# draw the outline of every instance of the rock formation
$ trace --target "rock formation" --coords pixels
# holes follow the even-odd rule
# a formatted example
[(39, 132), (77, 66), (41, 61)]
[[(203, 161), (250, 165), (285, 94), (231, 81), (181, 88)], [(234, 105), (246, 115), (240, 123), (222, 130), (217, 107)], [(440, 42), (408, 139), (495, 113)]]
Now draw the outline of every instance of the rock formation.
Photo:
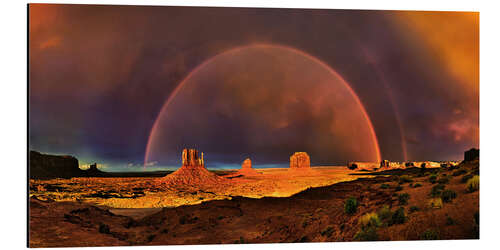
[(34, 151), (30, 151), (29, 156), (29, 172), (30, 178), (36, 179), (41, 178), (68, 178), (81, 176), (83, 172), (79, 167), (78, 161), (75, 157), (66, 155), (61, 156), (42, 154), (38, 152)]
[(310, 159), (309, 155), (305, 152), (296, 152), (291, 156), (290, 157), (290, 169), (310, 169)]
[(245, 175), (247, 176), (252, 175), (256, 175), (260, 174), (252, 168), (252, 163), (250, 158), (248, 158), (243, 161), (241, 169), (234, 175)]
[(473, 148), (469, 150), (464, 152), (464, 161), (467, 162), (472, 161), (478, 159), (479, 159), (479, 149)]
[(164, 184), (171, 185), (194, 186), (211, 185), (223, 183), (228, 181), (227, 179), (219, 176), (209, 171), (205, 168), (203, 156), (205, 155), (201, 152), (201, 157), (196, 149), (184, 149), (182, 152), (182, 165), (179, 169), (172, 173), (162, 178), (161, 178), (160, 182)]

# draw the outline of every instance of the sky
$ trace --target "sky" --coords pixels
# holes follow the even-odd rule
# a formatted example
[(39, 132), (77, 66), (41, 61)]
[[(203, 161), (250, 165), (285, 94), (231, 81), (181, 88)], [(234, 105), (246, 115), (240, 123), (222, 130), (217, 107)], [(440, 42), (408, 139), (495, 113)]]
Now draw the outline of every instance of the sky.
[(458, 160), (463, 158), (463, 152), (472, 147), (479, 147), (479, 14), (475, 12), (437, 12), (229, 8), (30, 4), (29, 9), (29, 148), (43, 153), (75, 155), (82, 165), (97, 162), (101, 168), (113, 171), (136, 171), (179, 167), (182, 148), (195, 148), (204, 152), (206, 165), (214, 168), (237, 167), (249, 156), (256, 166), (286, 165), (293, 152), (304, 151), (310, 154), (312, 165), (342, 165), (349, 161), (375, 161), (386, 159), (393, 161)]

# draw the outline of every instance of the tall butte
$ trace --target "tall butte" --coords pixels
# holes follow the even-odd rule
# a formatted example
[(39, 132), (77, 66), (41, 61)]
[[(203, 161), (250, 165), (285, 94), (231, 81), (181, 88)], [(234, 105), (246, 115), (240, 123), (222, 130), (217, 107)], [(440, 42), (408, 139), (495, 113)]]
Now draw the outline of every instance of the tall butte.
[(237, 172), (237, 175), (256, 175), (260, 174), (252, 168), (252, 163), (249, 157), (243, 161), (241, 169)]
[(291, 156), (290, 157), (290, 170), (309, 170), (311, 169), (310, 164), (310, 159), (309, 155), (305, 152), (296, 152)]
[(182, 165), (179, 169), (172, 173), (160, 179), (160, 182), (168, 185), (201, 186), (205, 184), (209, 184), (209, 185), (221, 183), (228, 180), (215, 174), (209, 171), (205, 168), (204, 155), (202, 151), (200, 158), (198, 150), (194, 149), (184, 149), (182, 152)]

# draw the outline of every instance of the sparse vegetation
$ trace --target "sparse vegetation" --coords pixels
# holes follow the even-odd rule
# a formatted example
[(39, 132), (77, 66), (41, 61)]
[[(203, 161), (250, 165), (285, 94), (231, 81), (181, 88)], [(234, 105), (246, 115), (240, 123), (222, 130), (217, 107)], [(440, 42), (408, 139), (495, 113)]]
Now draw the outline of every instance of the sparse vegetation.
[(452, 175), (455, 176), (459, 176), (467, 173), (468, 172), (464, 169), (460, 169), (458, 170), (453, 172)]
[(386, 205), (384, 205), (380, 210), (379, 208), (378, 214), (377, 212), (379, 218), (383, 224), (388, 225), (392, 216), (392, 212), (388, 206)]
[(407, 193), (403, 193), (398, 196), (399, 205), (407, 205), (408, 203), (408, 199), (409, 201), (410, 195)]
[(420, 187), (423, 185), (419, 183), (416, 183), (411, 187), (416, 188)]
[(431, 190), (430, 195), (432, 197), (439, 197), (444, 189), (445, 189), (445, 185), (443, 184), (438, 184), (434, 186), (433, 186)]
[(344, 208), (345, 213), (353, 215), (351, 214), (353, 214), (357, 212), (358, 203), (356, 198), (352, 197), (350, 197), (345, 201)]
[(467, 190), (469, 192), (473, 192), (479, 190), (479, 177), (480, 176), (476, 175), (469, 179), (466, 184)]
[(388, 184), (384, 183), (382, 184), (381, 184), (380, 188), (383, 189), (388, 189), (390, 186)]
[(399, 181), (400, 185), (402, 183), (408, 183), (413, 182), (413, 181), (412, 177), (411, 177), (407, 175), (402, 175), (399, 177)]
[(466, 174), (468, 175), (464, 175), (461, 180), (461, 183), (465, 183), (475, 175), (471, 174)]
[(436, 174), (435, 174), (431, 174), (428, 179), (430, 183), (434, 184), (435, 182), (436, 184), (437, 176)]
[(398, 224), (402, 224), (406, 221), (406, 217), (405, 212), (403, 207), (399, 207), (392, 215), (391, 220), (389, 224), (391, 225)]
[(446, 203), (450, 202), (457, 197), (457, 195), (455, 191), (447, 189), (448, 190), (444, 190), (441, 194), (441, 197), (442, 201)]
[(328, 226), (328, 227), (324, 229), (321, 233), (322, 236), (331, 237), (332, 233), (334, 232), (334, 228), (332, 226)]
[(439, 240), (439, 233), (435, 230), (431, 229), (427, 229), (427, 230), (423, 232), (420, 236), (420, 239), (423, 240)]
[(420, 210), (421, 209), (417, 206), (412, 206), (409, 208), (409, 212), (412, 213)]
[(449, 178), (447, 176), (443, 176), (439, 178), (438, 178), (436, 182), (440, 184), (445, 184), (449, 183)]
[(361, 226), (362, 229), (364, 229), (368, 227), (379, 227), (381, 224), (381, 222), (377, 214), (373, 212), (371, 213), (367, 213), (360, 217), (358, 222)]
[(375, 227), (369, 227), (368, 228), (362, 229), (355, 234), (354, 239), (354, 240), (359, 241), (377, 241), (378, 239), (378, 235)]
[(434, 208), (439, 209), (443, 207), (442, 199), (440, 198), (432, 198), (430, 199), (429, 199), (428, 203), (431, 208)]

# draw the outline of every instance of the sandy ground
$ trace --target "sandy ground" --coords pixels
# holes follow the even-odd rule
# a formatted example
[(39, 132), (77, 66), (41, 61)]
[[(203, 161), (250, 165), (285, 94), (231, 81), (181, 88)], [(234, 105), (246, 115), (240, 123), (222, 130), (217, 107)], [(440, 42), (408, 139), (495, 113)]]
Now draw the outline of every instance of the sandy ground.
[[(309, 188), (325, 186), (340, 182), (353, 180), (359, 177), (351, 174), (355, 172), (343, 167), (314, 167), (307, 171), (296, 171), (282, 168), (268, 169), (256, 169), (259, 174), (252, 176), (239, 176), (228, 179), (228, 182), (220, 185), (166, 186), (160, 183), (161, 177), (103, 178), (83, 178), (40, 180), (30, 180), (30, 196), (42, 200), (67, 201), (78, 201), (113, 208), (159, 208), (198, 204), (205, 201), (214, 200), (230, 199), (236, 196), (255, 198), (270, 197), (287, 197)], [(130, 215), (131, 211), (121, 210), (115, 210), (116, 214)], [(217, 173), (220, 174), (231, 174), (232, 170)]]

